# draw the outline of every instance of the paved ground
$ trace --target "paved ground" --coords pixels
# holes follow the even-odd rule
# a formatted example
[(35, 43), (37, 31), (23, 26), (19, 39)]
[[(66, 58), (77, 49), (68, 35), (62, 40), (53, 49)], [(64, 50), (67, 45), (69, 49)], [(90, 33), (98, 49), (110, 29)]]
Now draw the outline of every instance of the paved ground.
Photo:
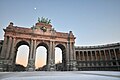
[(41, 71), (39, 72), (0, 72), (0, 80), (120, 80), (120, 72), (104, 71), (72, 71), (68, 72), (70, 71), (66, 72), (49, 72)]

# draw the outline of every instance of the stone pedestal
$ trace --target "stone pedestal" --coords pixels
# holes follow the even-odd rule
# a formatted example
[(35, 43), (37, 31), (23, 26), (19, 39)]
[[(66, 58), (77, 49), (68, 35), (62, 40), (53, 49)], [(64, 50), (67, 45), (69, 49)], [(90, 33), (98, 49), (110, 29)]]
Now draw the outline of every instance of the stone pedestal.
[(77, 71), (78, 69), (77, 68), (77, 64), (75, 60), (71, 60), (73, 61), (70, 61), (69, 67), (70, 65), (69, 69), (70, 67), (70, 71)]
[(13, 65), (11, 60), (0, 60), (0, 71), (13, 71), (14, 66)]
[(35, 61), (33, 60), (29, 60), (28, 63), (26, 70), (29, 71), (35, 71)]
[(50, 71), (55, 71), (56, 70), (54, 65), (51, 65), (50, 67)]
[(53, 61), (54, 60), (50, 60), (50, 64), (48, 64), (48, 71), (55, 71), (56, 69), (55, 70), (55, 65)]
[(3, 60), (0, 60), (0, 72), (4, 71), (3, 70), (4, 62)]

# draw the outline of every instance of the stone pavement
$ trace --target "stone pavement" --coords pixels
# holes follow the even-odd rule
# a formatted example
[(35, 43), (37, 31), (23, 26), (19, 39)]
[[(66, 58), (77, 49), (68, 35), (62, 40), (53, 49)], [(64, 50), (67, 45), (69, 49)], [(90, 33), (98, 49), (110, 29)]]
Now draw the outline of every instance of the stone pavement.
[(68, 71), (62, 72), (54, 71), (56, 72), (52, 71), (53, 72), (45, 71), (40, 71), (38, 72), (0, 72), (0, 80), (120, 80), (120, 72), (106, 71)]

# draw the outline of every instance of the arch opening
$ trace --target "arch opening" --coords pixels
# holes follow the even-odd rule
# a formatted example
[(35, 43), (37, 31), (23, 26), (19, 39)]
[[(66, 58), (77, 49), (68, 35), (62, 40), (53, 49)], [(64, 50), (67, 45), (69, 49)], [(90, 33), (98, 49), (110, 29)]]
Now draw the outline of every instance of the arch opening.
[(64, 45), (60, 44), (58, 44), (55, 48), (55, 61), (56, 67), (56, 71), (62, 71), (66, 70), (66, 50)]
[(55, 64), (63, 63), (62, 62), (62, 51), (59, 47), (55, 47)]
[(46, 43), (40, 43), (39, 45), (38, 43), (36, 50), (36, 54), (35, 63), (36, 71), (46, 71), (47, 70), (47, 66), (48, 58), (47, 59), (48, 55), (48, 47)]
[(18, 42), (15, 48), (14, 60), (15, 68), (14, 66), (14, 71), (25, 71), (26, 68), (28, 63), (29, 49), (29, 44), (28, 43), (24, 41), (19, 41), (21, 42)]

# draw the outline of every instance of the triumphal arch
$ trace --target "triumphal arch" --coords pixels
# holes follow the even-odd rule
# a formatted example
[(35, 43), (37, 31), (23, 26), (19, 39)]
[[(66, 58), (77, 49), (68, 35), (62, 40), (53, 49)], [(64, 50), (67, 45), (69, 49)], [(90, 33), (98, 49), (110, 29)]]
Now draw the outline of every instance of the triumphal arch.
[(46, 63), (48, 72), (49, 71), (54, 71), (56, 70), (55, 65), (55, 47), (57, 47), (61, 48), (62, 52), (62, 63), (64, 67), (64, 70), (76, 70), (76, 65), (75, 58), (76, 58), (74, 45), (75, 43), (75, 37), (72, 32), (73, 31), (69, 31), (69, 33), (58, 32), (54, 29), (50, 23), (50, 20), (44, 18), (40, 19), (39, 17), (38, 21), (33, 27), (27, 28), (20, 27), (16, 26), (11, 22), (10, 23), (6, 29), (4, 29), (5, 34), (4, 36), (4, 40), (2, 50), (0, 56), (1, 60), (3, 60), (3, 63), (4, 65), (7, 64), (7, 69), (11, 70), (12, 71), (14, 67), (17, 53), (18, 47), (22, 45), (27, 45), (29, 48), (29, 56), (28, 61), (27, 70), (35, 70), (35, 61), (36, 51), (37, 47), (42, 46), (44, 46), (47, 50), (47, 61)]

